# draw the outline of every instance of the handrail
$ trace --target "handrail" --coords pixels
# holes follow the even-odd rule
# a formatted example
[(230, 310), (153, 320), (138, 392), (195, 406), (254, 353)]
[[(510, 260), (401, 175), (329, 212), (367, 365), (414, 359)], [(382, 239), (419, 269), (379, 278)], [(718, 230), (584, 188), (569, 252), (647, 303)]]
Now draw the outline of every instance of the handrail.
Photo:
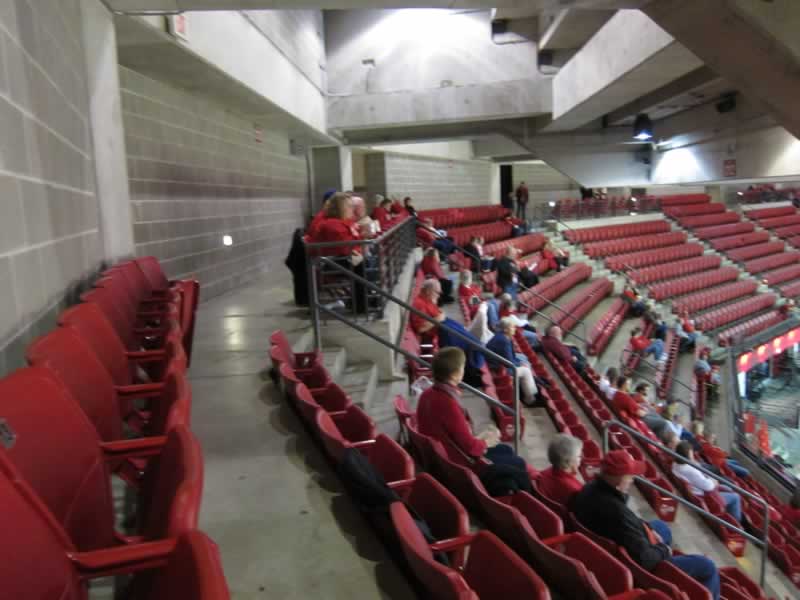
[[(513, 374), (513, 384), (515, 431), (514, 447), (516, 453), (519, 449), (520, 427), (520, 393), (519, 374), (515, 364), (448, 326), (439, 322), (355, 273), (347, 269), (328, 257), (317, 257), (316, 260), (323, 263), (355, 281), (359, 282), (384, 297), (428, 322), (441, 328), (465, 342), (470, 347), (478, 350), (487, 357), (511, 370)], [(322, 349), (320, 327), (318, 311), (322, 309), (327, 314), (329, 309), (321, 305), (318, 300), (316, 290), (316, 272), (312, 267), (310, 298), (312, 310), (312, 323), (314, 331), (315, 348)], [(363, 334), (367, 329), (356, 327)]]
[[(585, 320), (577, 318), (573, 313), (564, 309), (541, 294), (535, 291), (531, 288), (526, 287), (522, 283), (518, 282), (519, 287), (524, 291), (532, 293), (535, 296), (545, 301), (549, 305), (554, 307), (563, 314), (564, 314), (574, 319), (576, 323), (582, 324), (583, 332), (583, 338), (570, 330), (566, 333), (572, 336), (583, 342), (585, 347), (584, 350), (588, 352), (588, 341), (587, 326)], [(552, 319), (548, 318), (552, 325), (556, 324)]]
[[(673, 383), (677, 383), (684, 388), (690, 392), (694, 393), (697, 388), (685, 383), (681, 380), (674, 376), (671, 377)], [(639, 356), (640, 362), (643, 362), (655, 370), (659, 369), (658, 368), (658, 364), (647, 359), (643, 356)], [(648, 381), (649, 381), (645, 376), (639, 375), (639, 377)], [(654, 383), (650, 382), (652, 385), (658, 385)], [(689, 403), (681, 402), (687, 404)], [(630, 351), (633, 353), (633, 350)]]
[[(765, 499), (758, 496), (697, 464), (691, 464), (697, 470), (733, 489), (740, 494), (762, 505), (764, 509), (763, 538), (760, 539), (750, 534), (743, 529), (731, 524), (680, 496), (668, 491), (640, 476), (636, 476), (636, 480), (653, 488), (711, 519), (715, 522), (738, 533), (761, 547), (762, 553), (762, 558), (760, 576), (760, 584), (763, 589), (765, 584), (766, 566), (769, 543), (769, 505)], [(603, 423), (603, 454), (607, 453), (609, 449), (609, 428), (613, 426), (618, 427), (640, 441), (655, 447), (670, 456), (681, 461), (686, 461), (683, 457), (662, 444), (648, 437), (639, 431), (617, 420), (613, 419)]]
[[(451, 242), (454, 248), (467, 256), (476, 260), (480, 261), (481, 257), (473, 253), (466, 250), (466, 249), (452, 241)], [(438, 234), (438, 231), (433, 231), (434, 235), (439, 239), (448, 239), (447, 236)], [(416, 224), (420, 226), (424, 227), (430, 231), (424, 224), (420, 224), (420, 220), (418, 217), (414, 217)]]

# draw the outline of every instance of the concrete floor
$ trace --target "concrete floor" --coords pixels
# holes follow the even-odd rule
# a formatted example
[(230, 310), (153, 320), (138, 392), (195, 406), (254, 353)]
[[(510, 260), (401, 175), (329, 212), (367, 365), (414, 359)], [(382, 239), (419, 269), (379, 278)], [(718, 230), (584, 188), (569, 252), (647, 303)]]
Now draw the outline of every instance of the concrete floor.
[(266, 375), (268, 336), (276, 328), (284, 329), (293, 341), (308, 329), (306, 315), (292, 306), (290, 280), (280, 275), (206, 302), (198, 311), (191, 379), (193, 391), (192, 428), (203, 447), (205, 460), (205, 483), (200, 525), (219, 545), (229, 586), (234, 600), (380, 598), (403, 600), (416, 597), (379, 542), (344, 495), (331, 468)]

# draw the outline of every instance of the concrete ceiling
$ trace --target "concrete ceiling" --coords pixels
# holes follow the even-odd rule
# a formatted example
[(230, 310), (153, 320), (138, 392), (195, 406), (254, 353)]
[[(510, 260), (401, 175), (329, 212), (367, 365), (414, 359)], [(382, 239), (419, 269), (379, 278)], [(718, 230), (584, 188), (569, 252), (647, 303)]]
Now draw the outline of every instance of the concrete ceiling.
[(647, 0), (427, 0), (423, 2), (419, 0), (103, 0), (111, 10), (122, 12), (214, 10), (299, 9), (303, 8), (332, 9), (349, 9), (360, 8), (369, 9), (392, 8), (447, 8), (454, 9), (477, 8), (493, 8), (512, 11), (497, 18), (518, 18), (534, 16), (544, 9), (573, 7), (589, 9), (601, 9), (637, 8)]
[(322, 135), (276, 106), (260, 95), (210, 64), (165, 33), (160, 31), (136, 17), (116, 15), (115, 20), (119, 63), (146, 76), (195, 93), (216, 102), (243, 117), (251, 119), (261, 126), (285, 131), (290, 137), (308, 145), (330, 144), (334, 139)]
[(558, 12), (543, 34), (540, 39), (540, 49), (545, 50), (579, 49), (614, 15), (614, 10), (589, 10), (569, 9)]

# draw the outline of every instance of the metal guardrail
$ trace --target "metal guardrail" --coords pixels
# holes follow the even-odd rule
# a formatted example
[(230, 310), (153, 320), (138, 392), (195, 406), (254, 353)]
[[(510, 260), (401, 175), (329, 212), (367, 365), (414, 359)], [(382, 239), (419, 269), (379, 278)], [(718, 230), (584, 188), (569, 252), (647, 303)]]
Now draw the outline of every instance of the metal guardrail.
[[(462, 382), (461, 386), (476, 394), (487, 402), (514, 416), (515, 425), (514, 442), (515, 453), (519, 451), (520, 433), (520, 383), (516, 365), (447, 325), (439, 322), (371, 282), (344, 267), (330, 258), (318, 257), (319, 261), (343, 275), (365, 286), (389, 301), (394, 303), (432, 324), (459, 338), (472, 348), (479, 351), (487, 357), (511, 370), (513, 377), (514, 408), (512, 409), (484, 392)], [(429, 363), (394, 344), (377, 336), (364, 327), (331, 309), (320, 304), (317, 294), (316, 282), (312, 271), (312, 286), (310, 290), (311, 315), (314, 334), (314, 345), (316, 349), (322, 349), (321, 331), (319, 313), (321, 311), (346, 324), (374, 340), (429, 368)]]
[[(566, 335), (571, 335), (584, 343), (584, 351), (588, 353), (588, 343), (587, 326), (584, 319), (581, 319), (577, 317), (571, 312), (563, 308), (543, 295), (524, 285), (518, 282), (519, 287), (524, 291), (529, 292), (536, 297), (545, 301), (548, 305), (553, 307), (561, 313), (574, 319), (576, 323), (581, 324), (583, 329), (583, 337), (582, 337), (569, 330)], [(546, 318), (553, 324), (557, 324), (550, 318)], [(522, 303), (529, 308), (531, 307), (524, 303)], [(534, 311), (538, 314), (542, 314), (538, 311)]]
[[(763, 589), (765, 582), (767, 557), (768, 559), (770, 517), (769, 512), (769, 504), (762, 498), (697, 464), (691, 465), (707, 476), (711, 477), (744, 496), (763, 506), (764, 511), (763, 532), (763, 537), (759, 538), (750, 534), (742, 528), (736, 526), (683, 498), (640, 476), (635, 477), (636, 481), (654, 489), (667, 496), (672, 498), (696, 512), (720, 525), (738, 533), (761, 548), (762, 556), (760, 572), (760, 584)], [(607, 453), (609, 449), (609, 430), (612, 426), (617, 427), (640, 441), (657, 448), (675, 459), (685, 460), (683, 457), (660, 443), (655, 441), (633, 428), (617, 420), (608, 420), (603, 425), (603, 454)]]

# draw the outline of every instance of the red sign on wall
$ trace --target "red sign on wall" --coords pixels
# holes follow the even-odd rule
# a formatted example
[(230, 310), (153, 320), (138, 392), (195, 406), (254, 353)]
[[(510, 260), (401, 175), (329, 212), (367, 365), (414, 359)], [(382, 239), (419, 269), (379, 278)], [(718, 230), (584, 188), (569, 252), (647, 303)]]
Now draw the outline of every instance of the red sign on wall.
[(723, 172), (725, 177), (735, 177), (737, 174), (737, 163), (736, 159), (725, 159), (723, 162)]

